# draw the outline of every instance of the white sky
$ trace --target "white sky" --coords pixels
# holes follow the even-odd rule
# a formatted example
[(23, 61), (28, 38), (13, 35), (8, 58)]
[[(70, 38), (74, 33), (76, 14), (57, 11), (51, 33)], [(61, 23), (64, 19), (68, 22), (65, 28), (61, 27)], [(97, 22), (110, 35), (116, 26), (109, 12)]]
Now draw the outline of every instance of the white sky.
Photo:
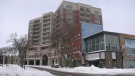
[[(0, 47), (2, 47), (7, 46), (12, 44), (6, 43), (9, 37), (9, 34), (16, 32), (20, 35), (23, 35), (28, 33), (28, 26), (29, 20), (42, 16), (42, 14), (52, 11), (53, 12), (56, 10), (62, 1), (63, 0), (0, 0)], [(131, 34), (135, 35), (135, 0), (68, 0), (66, 1), (77, 2), (92, 5), (92, 6), (97, 7), (102, 9), (103, 23), (103, 27), (105, 31), (109, 31), (122, 33)]]

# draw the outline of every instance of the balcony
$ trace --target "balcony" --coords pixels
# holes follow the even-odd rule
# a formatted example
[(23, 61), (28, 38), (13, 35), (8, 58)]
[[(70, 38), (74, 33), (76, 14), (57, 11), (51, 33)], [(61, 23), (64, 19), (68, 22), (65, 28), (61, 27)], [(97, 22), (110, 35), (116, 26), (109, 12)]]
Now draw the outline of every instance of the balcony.
[(38, 26), (42, 23), (38, 22), (33, 24), (34, 26)]
[(33, 43), (33, 45), (38, 45), (38, 41), (37, 43)]
[(40, 26), (35, 26), (34, 29), (38, 29), (39, 27)]
[(50, 17), (46, 17), (48, 18), (44, 18), (44, 20), (50, 20)]
[(33, 36), (40, 36), (38, 34), (34, 34)]
[(33, 40), (38, 40), (38, 38), (33, 38)]
[(50, 28), (50, 26), (44, 26), (43, 30), (44, 29)]
[(35, 30), (33, 31), (34, 33), (39, 32), (39, 30)]
[(49, 30), (43, 30), (43, 33), (47, 33), (51, 31)]
[(50, 37), (50, 35), (43, 35), (43, 37)]
[(51, 22), (49, 21), (45, 22), (42, 23), (44, 24), (49, 24)]

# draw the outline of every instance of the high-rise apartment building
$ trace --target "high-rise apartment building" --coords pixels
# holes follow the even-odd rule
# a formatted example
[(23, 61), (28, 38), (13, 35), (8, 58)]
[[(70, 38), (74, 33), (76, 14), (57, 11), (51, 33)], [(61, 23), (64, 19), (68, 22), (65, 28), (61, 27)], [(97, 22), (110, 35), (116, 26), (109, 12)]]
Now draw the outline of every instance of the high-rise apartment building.
[(84, 62), (84, 58), (81, 53), (83, 52), (83, 41), (82, 26), (81, 28), (82, 23), (96, 24), (102, 27), (102, 16), (101, 9), (99, 8), (93, 7), (90, 5), (79, 3), (74, 3), (66, 1), (63, 1), (56, 11), (55, 12), (55, 20), (54, 31), (53, 35), (55, 39), (56, 40), (53, 40), (57, 48), (57, 51), (60, 52), (60, 56), (61, 55), (59, 59), (60, 60), (60, 64), (66, 64), (64, 65), (68, 67), (71, 66), (78, 66), (83, 64)]
[(27, 64), (34, 65), (42, 65), (42, 64), (46, 65), (50, 62), (46, 62), (50, 57), (51, 51), (50, 53), (51, 35), (51, 30), (52, 30), (51, 28), (53, 25), (54, 20), (53, 22), (54, 13), (50, 12), (49, 13), (43, 14), (43, 16), (29, 21), (29, 27), (28, 36), (29, 46), (28, 51), (26, 55), (27, 55)]
[[(65, 1), (63, 1), (55, 12), (56, 13), (52, 13), (52, 12), (44, 14), (42, 17), (31, 20), (30, 19), (29, 26), (29, 48), (27, 54), (27, 64), (48, 65), (46, 64), (50, 65), (56, 63), (61, 64), (59, 65), (63, 64), (66, 66), (78, 66), (83, 64), (84, 62), (84, 58), (82, 54), (81, 54), (83, 51), (82, 45), (83, 47), (83, 40), (82, 27), (80, 26), (84, 25), (81, 23), (85, 23), (94, 24), (100, 26), (102, 26), (102, 16), (101, 9), (99, 8), (93, 7), (90, 5), (80, 3), (76, 3)], [(92, 27), (90, 27), (90, 30), (92, 30)]]

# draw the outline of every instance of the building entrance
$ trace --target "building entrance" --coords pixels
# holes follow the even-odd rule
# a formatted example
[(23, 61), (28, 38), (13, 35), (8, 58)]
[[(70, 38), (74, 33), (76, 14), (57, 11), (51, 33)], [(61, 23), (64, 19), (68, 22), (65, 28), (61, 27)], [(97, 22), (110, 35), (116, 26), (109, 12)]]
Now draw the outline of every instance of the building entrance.
[(46, 54), (44, 54), (42, 58), (43, 64), (44, 65), (48, 65), (48, 58)]

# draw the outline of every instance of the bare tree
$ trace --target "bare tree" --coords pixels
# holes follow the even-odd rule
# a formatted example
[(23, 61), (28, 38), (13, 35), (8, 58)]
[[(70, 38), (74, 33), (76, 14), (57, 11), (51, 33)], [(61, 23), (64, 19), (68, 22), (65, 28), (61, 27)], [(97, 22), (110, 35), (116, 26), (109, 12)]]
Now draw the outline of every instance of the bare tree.
[(3, 51), (1, 47), (0, 50), (0, 66), (2, 64), (3, 67)]
[(11, 56), (11, 64), (12, 62), (12, 57), (13, 47), (8, 46), (6, 47), (1, 48), (1, 54), (3, 55), (4, 63), (5, 64), (7, 65), (9, 59)]
[[(54, 47), (58, 48), (57, 49), (60, 53), (61, 63), (64, 58), (64, 65), (67, 66), (67, 63), (65, 61), (65, 57), (67, 57), (63, 54), (65, 54), (64, 51), (65, 53), (65, 48), (71, 51), (69, 52), (71, 53), (70, 56), (70, 66), (73, 67), (73, 50), (72, 49), (74, 45), (75, 44), (71, 45), (73, 43), (71, 39), (71, 30), (73, 30), (72, 21), (69, 19), (63, 19), (63, 25), (58, 27), (62, 28), (58, 30), (60, 31), (57, 31), (56, 32), (56, 28), (52, 29), (55, 30), (53, 33), (52, 38), (53, 36), (52, 40)], [(69, 46), (66, 46), (67, 42)], [(57, 32), (57, 36), (56, 33)], [(73, 31), (72, 33), (74, 33)]]
[(12, 44), (17, 51), (18, 49), (19, 55), (19, 63), (22, 68), (23, 68), (25, 57), (28, 45), (28, 40), (27, 35), (21, 36), (23, 37), (19, 37), (18, 38), (17, 33), (14, 33), (10, 35), (10, 40), (9, 38), (8, 42), (12, 42)]

